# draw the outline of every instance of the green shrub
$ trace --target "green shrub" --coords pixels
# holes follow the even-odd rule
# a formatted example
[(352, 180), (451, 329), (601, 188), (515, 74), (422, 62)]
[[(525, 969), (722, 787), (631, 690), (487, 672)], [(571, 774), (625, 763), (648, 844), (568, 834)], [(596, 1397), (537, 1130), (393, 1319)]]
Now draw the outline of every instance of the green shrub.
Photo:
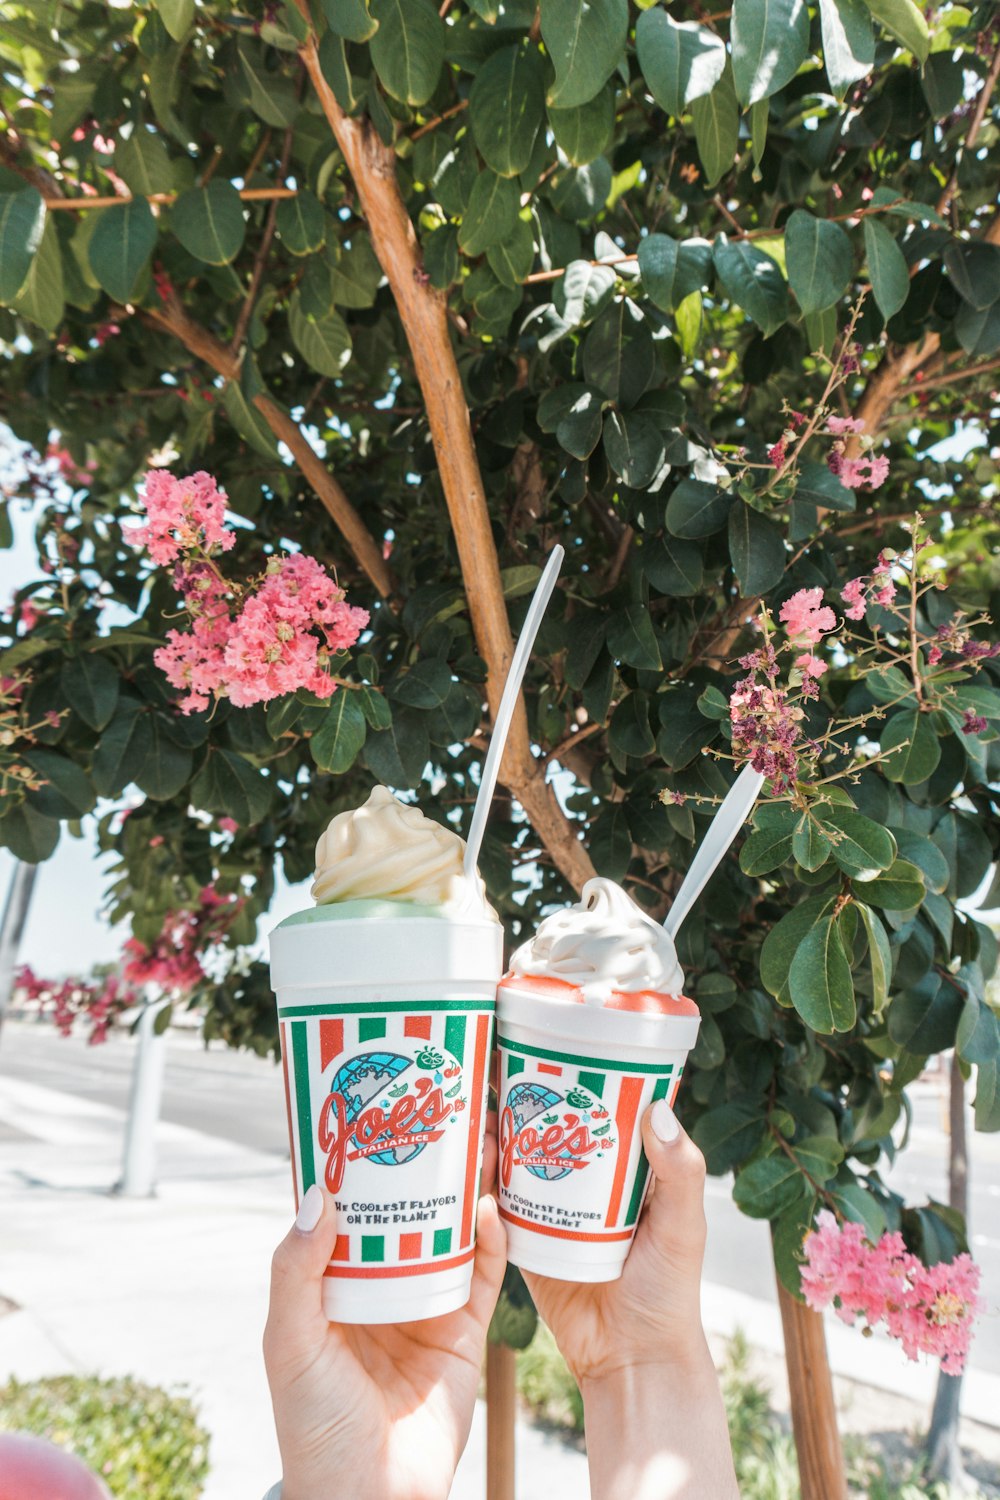
[(0, 1390), (0, 1429), (34, 1433), (75, 1454), (104, 1479), (116, 1500), (199, 1500), (208, 1471), (209, 1434), (198, 1422), (196, 1407), (187, 1396), (142, 1383), (130, 1377), (109, 1378), (60, 1376), (23, 1384), (13, 1379)]
[(521, 1397), (535, 1419), (546, 1425), (564, 1428), (577, 1433), (583, 1432), (583, 1405), (579, 1390), (563, 1359), (547, 1326), (539, 1321), (536, 1334), (529, 1346), (517, 1354), (517, 1386)]

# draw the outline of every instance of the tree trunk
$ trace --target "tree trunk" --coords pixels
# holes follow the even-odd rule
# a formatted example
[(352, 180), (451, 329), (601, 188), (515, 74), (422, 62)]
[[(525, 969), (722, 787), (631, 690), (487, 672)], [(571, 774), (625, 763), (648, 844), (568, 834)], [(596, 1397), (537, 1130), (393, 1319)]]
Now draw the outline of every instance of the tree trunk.
[(778, 1295), (783, 1327), (793, 1429), (800, 1475), (802, 1500), (847, 1500), (847, 1485), (822, 1316), (801, 1303), (786, 1290), (778, 1279)]
[(486, 1500), (515, 1500), (515, 1484), (516, 1355), (514, 1350), (504, 1344), (488, 1341), (486, 1359), (487, 1438), (486, 1455)]
[[(940, 1372), (938, 1378), (928, 1435), (925, 1445), (925, 1472), (929, 1480), (943, 1481), (961, 1490), (970, 1488), (970, 1479), (963, 1466), (960, 1442), (960, 1411), (962, 1375), (953, 1376)], [(958, 1064), (957, 1056), (953, 1054), (951, 1059), (949, 1101), (949, 1206), (968, 1218), (968, 1162), (965, 1105), (965, 1082)]]
[(0, 926), (0, 1024), (1, 1026), (13, 992), (14, 977), (21, 941), (26, 923), (38, 870), (38, 866), (18, 860), (15, 865)]

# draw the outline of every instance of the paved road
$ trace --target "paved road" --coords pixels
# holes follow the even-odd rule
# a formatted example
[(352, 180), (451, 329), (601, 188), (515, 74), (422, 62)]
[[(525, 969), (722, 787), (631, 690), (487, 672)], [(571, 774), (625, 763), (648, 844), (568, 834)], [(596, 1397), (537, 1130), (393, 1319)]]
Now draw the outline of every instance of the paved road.
[[(207, 1050), (194, 1036), (170, 1034), (162, 1115), (165, 1120), (278, 1156), (287, 1157), (288, 1141), (281, 1073), (272, 1063), (213, 1044)], [(131, 1038), (117, 1036), (93, 1050), (75, 1037), (60, 1039), (47, 1027), (11, 1021), (0, 1034), (0, 1090), (5, 1072), (70, 1094), (124, 1109), (127, 1105), (134, 1044)], [(970, 1135), (973, 1250), (982, 1267), (984, 1291), (992, 1313), (983, 1320), (974, 1348), (974, 1364), (980, 1369), (1000, 1374), (1000, 1237), (1000, 1137)], [(775, 1299), (767, 1226), (748, 1219), (734, 1208), (727, 1180), (710, 1179), (708, 1197), (709, 1236), (705, 1275), (710, 1282), (760, 1298)], [(887, 1178), (891, 1186), (912, 1203), (945, 1196), (947, 1143), (941, 1129), (941, 1101), (933, 1086), (921, 1085), (914, 1090), (915, 1119), (909, 1146)]]

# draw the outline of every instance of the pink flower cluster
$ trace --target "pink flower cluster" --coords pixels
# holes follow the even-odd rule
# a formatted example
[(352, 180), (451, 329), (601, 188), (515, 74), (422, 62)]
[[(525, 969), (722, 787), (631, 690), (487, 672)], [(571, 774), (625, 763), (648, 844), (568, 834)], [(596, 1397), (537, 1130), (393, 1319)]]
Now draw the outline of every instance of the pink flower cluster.
[(860, 1315), (871, 1329), (883, 1323), (889, 1335), (900, 1341), (908, 1357), (915, 1360), (921, 1352), (941, 1359), (944, 1373), (959, 1374), (965, 1364), (976, 1314), (983, 1309), (979, 1294), (980, 1269), (966, 1253), (929, 1267), (907, 1250), (900, 1233), (885, 1233), (874, 1246), (865, 1237), (863, 1226), (849, 1221), (839, 1226), (833, 1214), (823, 1209), (804, 1243), (806, 1262), (800, 1275), (806, 1303), (816, 1311), (832, 1306), (842, 1320), (852, 1325)]
[(960, 613), (953, 620), (937, 628), (936, 641), (928, 650), (928, 661), (931, 666), (936, 666), (947, 652), (968, 663), (994, 658), (1000, 654), (1000, 643), (990, 643), (974, 640)]
[(185, 693), (179, 704), (184, 713), (208, 709), (213, 697), (227, 696), (235, 706), (245, 707), (303, 689), (325, 699), (336, 690), (328, 671), (330, 656), (352, 646), (368, 622), (368, 612), (345, 603), (344, 592), (316, 559), (302, 553), (270, 560), (263, 576), (245, 588), (223, 578), (212, 555), (232, 547), (236, 534), (225, 526), (225, 495), (204, 472), (180, 481), (161, 470), (147, 476), (144, 499), (149, 523), (132, 532), (132, 539), (147, 545), (155, 562), (175, 565), (174, 578), (192, 623), (189, 630), (168, 630), (166, 644), (154, 653), (154, 659), (173, 686)]
[(146, 476), (142, 500), (147, 518), (146, 523), (129, 531), (128, 539), (133, 545), (146, 547), (155, 563), (163, 567), (177, 560), (181, 554), (197, 550), (207, 554), (229, 551), (236, 542), (235, 532), (225, 527), (226, 494), (208, 473), (201, 471), (178, 481), (168, 470), (149, 470)]
[(200, 890), (197, 907), (168, 913), (158, 939), (150, 948), (134, 937), (125, 942), (124, 951), (129, 956), (123, 971), (126, 979), (134, 986), (152, 984), (166, 992), (188, 994), (202, 983), (206, 976), (200, 957), (207, 948), (220, 939), (242, 904), (238, 898), (220, 896), (210, 885)]
[(892, 559), (896, 555), (884, 550), (879, 553), (872, 573), (849, 580), (841, 592), (841, 598), (846, 605), (845, 618), (855, 621), (862, 620), (868, 603), (888, 608), (894, 602), (897, 590), (891, 576)]
[(18, 969), (15, 979), (15, 987), (29, 1001), (37, 1002), (50, 1016), (62, 1037), (70, 1035), (77, 1018), (85, 1017), (92, 1023), (87, 1044), (96, 1045), (106, 1040), (110, 1026), (118, 1014), (136, 1003), (136, 994), (118, 975), (110, 975), (100, 981), (93, 982), (71, 978), (59, 982), (41, 979), (27, 964)]
[(66, 447), (53, 441), (49, 443), (45, 457), (55, 462), (61, 476), (72, 488), (86, 488), (98, 467), (92, 459), (83, 465), (79, 465)]
[(885, 455), (866, 452), (857, 457), (847, 458), (844, 437), (863, 434), (865, 425), (861, 419), (830, 416), (827, 420), (827, 430), (838, 438), (827, 458), (827, 466), (840, 480), (844, 487), (854, 489), (866, 484), (872, 489), (878, 489), (889, 474), (889, 460)]
[(737, 755), (749, 760), (754, 769), (768, 778), (776, 792), (789, 790), (797, 778), (800, 722), (804, 716), (803, 710), (790, 704), (787, 693), (777, 686), (777, 662), (773, 647), (769, 645), (740, 659), (748, 675), (737, 682), (729, 702), (733, 749)]

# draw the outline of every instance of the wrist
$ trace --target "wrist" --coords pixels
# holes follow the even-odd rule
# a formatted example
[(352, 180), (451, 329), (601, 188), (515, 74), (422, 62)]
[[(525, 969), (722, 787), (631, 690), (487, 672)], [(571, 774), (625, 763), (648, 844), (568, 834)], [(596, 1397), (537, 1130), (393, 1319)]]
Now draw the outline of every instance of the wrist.
[(700, 1324), (688, 1331), (683, 1338), (664, 1340), (667, 1352), (629, 1356), (625, 1350), (616, 1358), (578, 1375), (577, 1379), (585, 1405), (615, 1405), (630, 1408), (645, 1403), (648, 1397), (659, 1398), (664, 1389), (674, 1389), (707, 1379), (715, 1383), (717, 1376), (704, 1332)]

